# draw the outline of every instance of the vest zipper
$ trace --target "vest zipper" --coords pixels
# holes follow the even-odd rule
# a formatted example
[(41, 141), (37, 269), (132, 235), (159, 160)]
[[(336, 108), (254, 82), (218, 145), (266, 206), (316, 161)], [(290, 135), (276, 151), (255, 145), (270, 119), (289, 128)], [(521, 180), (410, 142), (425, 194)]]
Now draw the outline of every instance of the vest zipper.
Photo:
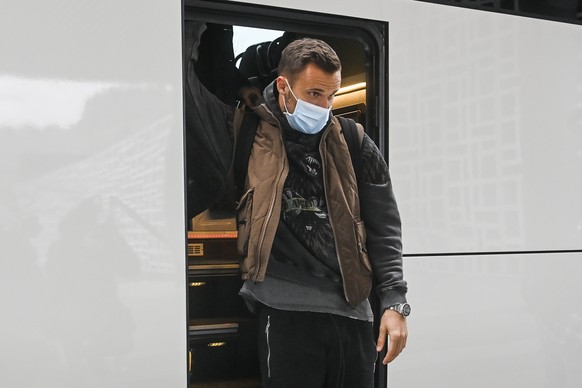
[(279, 185), (280, 180), (284, 170), (287, 163), (287, 158), (282, 133), (281, 126), (277, 119), (279, 127), (279, 134), (281, 142), (283, 153), (283, 162), (277, 176), (273, 193), (271, 197), (268, 214), (267, 214), (265, 222), (263, 223), (259, 241), (257, 245), (257, 250), (258, 264), (256, 273), (254, 277), (254, 281), (256, 284), (263, 263), (263, 259), (261, 254), (262, 248), (267, 230), (270, 221), (273, 213), (275, 200), (277, 195), (282, 195), (282, 193), (278, 193), (277, 189)]
[(344, 293), (344, 297), (349, 304), (346, 292), (345, 279), (344, 274), (344, 270), (342, 266), (342, 261), (339, 256), (339, 250), (336, 236), (335, 228), (332, 215), (333, 211), (329, 206), (328, 194), (327, 185), (327, 174), (326, 170), (327, 160), (327, 155), (324, 156), (324, 154), (321, 149), (321, 146), (324, 142), (325, 138), (329, 134), (325, 133), (320, 141), (320, 146), (319, 150), (322, 160), (323, 182), (325, 196), (326, 202), (326, 206), (328, 206), (328, 214), (334, 240), (334, 244), (338, 261), (341, 277), (342, 275), (342, 286)]

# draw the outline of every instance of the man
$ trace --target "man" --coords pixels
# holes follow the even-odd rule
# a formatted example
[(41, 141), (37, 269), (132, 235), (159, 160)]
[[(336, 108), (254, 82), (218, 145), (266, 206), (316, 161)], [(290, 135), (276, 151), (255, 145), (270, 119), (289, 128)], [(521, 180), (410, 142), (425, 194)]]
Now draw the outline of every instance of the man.
[[(244, 194), (238, 207), (239, 249), (244, 258), (241, 267), (245, 282), (240, 292), (251, 310), (258, 314), (260, 363), (264, 387), (372, 387), (377, 352), (383, 349), (389, 336), (389, 348), (383, 364), (390, 362), (405, 348), (407, 337), (406, 317), (410, 310), (405, 298), (407, 287), (403, 279), (399, 215), (392, 191), (387, 165), (371, 139), (364, 134), (361, 150), (360, 170), (356, 176), (341, 126), (331, 112), (334, 96), (341, 86), (341, 64), (335, 52), (322, 40), (302, 39), (291, 43), (283, 50), (278, 77), (264, 91), (253, 110), (260, 120), (250, 156)], [(382, 305), (379, 337), (375, 346), (372, 331), (373, 316), (368, 299), (373, 275)], [(236, 117), (222, 122), (237, 122)]]

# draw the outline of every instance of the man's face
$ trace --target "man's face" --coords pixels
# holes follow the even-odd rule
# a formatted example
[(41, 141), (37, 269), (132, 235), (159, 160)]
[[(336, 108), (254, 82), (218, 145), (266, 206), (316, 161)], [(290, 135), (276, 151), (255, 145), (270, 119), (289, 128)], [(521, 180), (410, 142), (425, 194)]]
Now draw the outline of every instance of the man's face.
[(296, 76), (294, 80), (288, 78), (289, 86), (287, 83), (284, 76), (279, 76), (277, 80), (277, 86), (279, 93), (279, 105), (282, 111), (285, 112), (285, 103), (289, 113), (294, 113), (297, 102), (290, 90), (289, 84), (296, 98), (327, 109), (332, 106), (334, 97), (341, 85), (341, 71), (330, 74), (325, 72), (314, 64), (308, 64), (303, 71)]

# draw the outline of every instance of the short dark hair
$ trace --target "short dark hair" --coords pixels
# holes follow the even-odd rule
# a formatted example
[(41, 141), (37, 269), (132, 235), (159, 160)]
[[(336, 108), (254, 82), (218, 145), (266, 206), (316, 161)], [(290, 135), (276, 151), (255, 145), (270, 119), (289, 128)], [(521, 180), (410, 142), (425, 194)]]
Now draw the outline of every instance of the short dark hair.
[(279, 64), (278, 71), (280, 75), (286, 75), (292, 78), (304, 70), (308, 64), (313, 63), (327, 73), (331, 74), (341, 70), (341, 63), (336, 53), (328, 44), (321, 40), (310, 38), (303, 38), (292, 42), (282, 51), (282, 55)]

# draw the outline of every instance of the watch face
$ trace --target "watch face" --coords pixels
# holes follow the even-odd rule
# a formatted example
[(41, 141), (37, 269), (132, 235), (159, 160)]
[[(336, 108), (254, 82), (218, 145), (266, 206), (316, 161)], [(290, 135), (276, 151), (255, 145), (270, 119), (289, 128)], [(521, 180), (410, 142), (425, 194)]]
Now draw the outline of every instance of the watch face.
[(404, 303), (401, 307), (401, 311), (402, 315), (406, 317), (406, 316), (410, 315), (411, 309), (410, 305), (408, 303)]

